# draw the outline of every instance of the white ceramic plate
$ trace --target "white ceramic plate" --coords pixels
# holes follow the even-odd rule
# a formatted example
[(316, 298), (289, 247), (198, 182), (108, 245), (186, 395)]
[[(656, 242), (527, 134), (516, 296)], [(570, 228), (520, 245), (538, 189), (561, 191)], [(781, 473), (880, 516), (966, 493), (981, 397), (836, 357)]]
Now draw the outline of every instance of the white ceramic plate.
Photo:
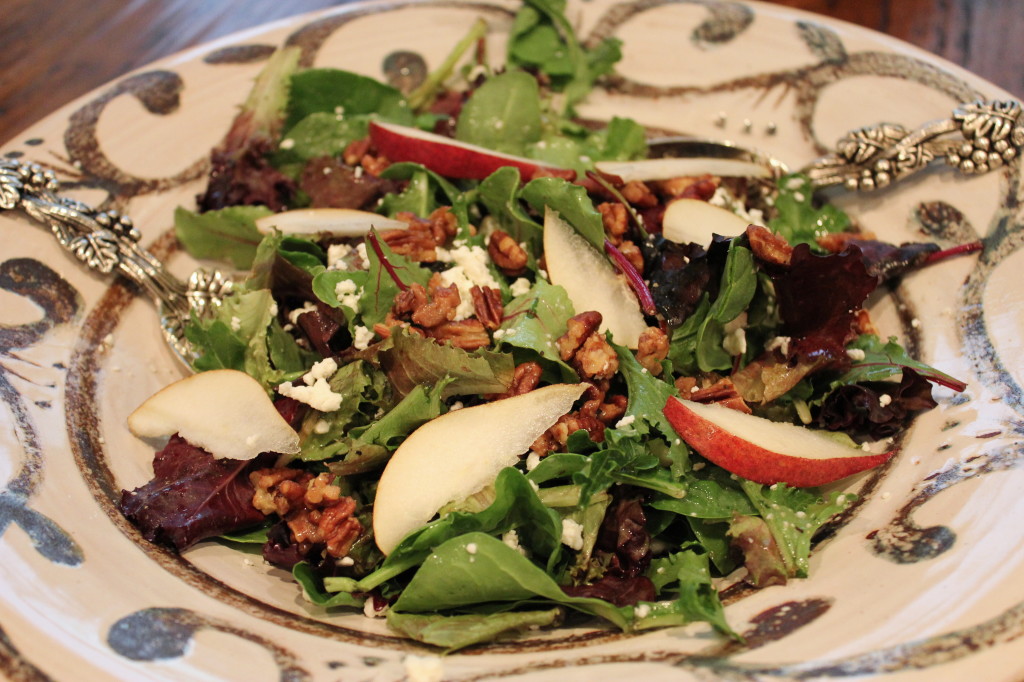
[[(627, 637), (604, 630), (558, 630), (518, 643), (478, 648), (443, 660), (444, 679), (820, 679), (880, 677), (902, 680), (1020, 680), (1024, 673), (1024, 456), (1021, 443), (1024, 317), (1020, 313), (1022, 208), (1020, 160), (1002, 172), (968, 180), (938, 171), (881, 194), (841, 199), (865, 227), (894, 242), (919, 238), (922, 227), (944, 245), (985, 237), (985, 253), (947, 262), (910, 276), (876, 308), (885, 332), (900, 333), (926, 361), (970, 382), (962, 396), (938, 388), (939, 407), (918, 421), (893, 465), (856, 483), (865, 499), (813, 556), (811, 578), (731, 599), (726, 614), (747, 645), (728, 644), (701, 625)], [(98, 680), (102, 679), (395, 680), (407, 675), (408, 655), (430, 652), (392, 637), (381, 622), (356, 614), (328, 615), (303, 602), (287, 574), (209, 542), (178, 556), (145, 544), (115, 510), (119, 491), (147, 481), (153, 448), (126, 433), (124, 416), (145, 397), (182, 373), (159, 336), (154, 309), (123, 286), (86, 272), (44, 231), (19, 215), (0, 214), (0, 396), (0, 670), (17, 679)], [(798, 168), (851, 128), (886, 119), (909, 126), (945, 116), (961, 101), (1009, 96), (950, 64), (871, 32), (774, 7), (736, 2), (594, 2), (574, 2), (569, 13), (586, 37), (613, 33), (626, 41), (617, 89), (596, 95), (582, 113), (601, 118), (624, 113), (646, 124), (755, 145)], [(194, 201), (209, 148), (219, 140), (270, 48), (287, 42), (303, 45), (306, 61), (382, 76), (387, 55), (401, 49), (416, 52), (434, 66), (477, 15), (487, 18), (496, 34), (491, 51), (501, 54), (512, 5), (485, 2), (353, 5), (276, 24), (163, 61), (81, 99), (32, 128), (2, 150), (55, 168), (69, 193), (94, 204), (105, 202), (131, 213), (149, 243), (166, 255), (172, 208)], [(169, 258), (174, 271), (188, 272), (193, 265), (180, 253)]]

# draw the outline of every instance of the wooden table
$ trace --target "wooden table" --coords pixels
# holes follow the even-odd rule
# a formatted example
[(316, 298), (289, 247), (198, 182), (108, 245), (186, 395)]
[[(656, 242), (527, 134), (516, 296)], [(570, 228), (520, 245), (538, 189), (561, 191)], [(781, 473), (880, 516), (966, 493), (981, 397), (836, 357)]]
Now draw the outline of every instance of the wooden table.
[[(188, 47), (265, 22), (342, 3), (338, 0), (99, 0), (1, 0), (0, 23), (0, 142), (8, 141), (29, 125), (71, 100), (131, 70)], [(1019, 48), (1021, 20), (1024, 16), (1023, 0), (769, 0), (775, 4), (804, 9), (878, 30), (916, 45), (963, 66), (1019, 97), (1024, 95), (1024, 51)]]

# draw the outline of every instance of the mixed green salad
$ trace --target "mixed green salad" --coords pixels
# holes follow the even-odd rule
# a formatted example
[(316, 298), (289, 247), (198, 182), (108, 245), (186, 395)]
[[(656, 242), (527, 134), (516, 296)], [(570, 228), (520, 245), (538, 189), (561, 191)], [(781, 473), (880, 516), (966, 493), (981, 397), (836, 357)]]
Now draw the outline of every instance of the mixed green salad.
[[(960, 390), (961, 383), (910, 357), (895, 339), (879, 335), (863, 305), (878, 286), (944, 254), (933, 244), (891, 246), (853, 229), (846, 214), (817, 202), (804, 176), (760, 179), (691, 175), (625, 181), (606, 163), (647, 157), (645, 129), (626, 117), (595, 125), (578, 119), (576, 108), (622, 55), (617, 40), (581, 45), (557, 0), (526, 0), (513, 22), (504, 66), (492, 69), (483, 59), (487, 25), (476, 23), (443, 64), (411, 92), (337, 68), (300, 68), (296, 51), (282, 48), (268, 62), (224, 141), (212, 152), (210, 178), (196, 210), (179, 207), (175, 217), (178, 239), (197, 258), (225, 260), (249, 274), (209, 319), (194, 319), (188, 330), (196, 372), (241, 371), (253, 379), (297, 437), (293, 450), (230, 459), (175, 434), (155, 458), (153, 482), (123, 494), (122, 509), (148, 539), (182, 550), (210, 538), (243, 549), (259, 546), (266, 561), (290, 571), (310, 601), (328, 609), (362, 610), (407, 637), (450, 650), (594, 617), (630, 632), (700, 621), (733, 638), (716, 586), (724, 575), (759, 588), (806, 576), (813, 541), (857, 496), (808, 486), (850, 474), (809, 456), (802, 475), (799, 454), (781, 453), (741, 437), (742, 427), (716, 427), (730, 443), (694, 437), (677, 416), (695, 404), (827, 436), (866, 467), (884, 462), (915, 414), (934, 406), (932, 383)], [(699, 202), (739, 217), (742, 230), (696, 242), (671, 240), (666, 219), (677, 201)], [(427, 513), (399, 523), (374, 518), (402, 516), (406, 503)], [(562, 408), (541, 407), (540, 395), (569, 395)], [(482, 477), (464, 473), (482, 457), (492, 464)], [(405, 487), (383, 499), (386, 481), (405, 478)], [(234, 429), (250, 429), (249, 414), (239, 413)], [(431, 457), (426, 473), (408, 461)]]

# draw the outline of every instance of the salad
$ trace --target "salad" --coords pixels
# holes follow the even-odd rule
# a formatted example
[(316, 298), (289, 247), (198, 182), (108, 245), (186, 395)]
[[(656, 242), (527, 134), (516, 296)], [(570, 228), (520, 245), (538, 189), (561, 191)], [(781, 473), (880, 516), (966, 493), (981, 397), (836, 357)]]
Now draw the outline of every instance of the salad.
[(178, 208), (175, 218), (178, 239), (197, 258), (225, 260), (247, 274), (218, 309), (187, 327), (196, 374), (157, 393), (128, 418), (135, 434), (171, 436), (154, 458), (154, 480), (122, 496), (121, 509), (146, 538), (182, 551), (204, 540), (260, 549), (267, 562), (290, 571), (308, 600), (329, 609), (362, 610), (407, 637), (448, 650), (595, 617), (628, 632), (704, 620), (726, 637), (739, 637), (725, 617), (718, 588), (728, 580), (761, 587), (806, 577), (812, 544), (857, 497), (830, 484), (887, 462), (915, 414), (933, 407), (932, 384), (962, 391), (963, 383), (910, 357), (897, 340), (876, 330), (865, 302), (884, 283), (950, 254), (933, 244), (890, 245), (857, 230), (838, 208), (817, 203), (806, 177), (759, 178), (683, 175), (648, 166), (645, 128), (626, 117), (595, 125), (577, 117), (576, 107), (612, 70), (621, 53), (615, 38), (589, 47), (578, 42), (558, 0), (526, 0), (514, 20), (504, 66), (492, 69), (484, 58), (487, 26), (478, 21), (435, 72), (409, 92), (358, 74), (327, 68), (299, 68), (297, 51), (285, 47), (272, 57), (222, 143), (212, 151), (210, 177), (196, 209)]

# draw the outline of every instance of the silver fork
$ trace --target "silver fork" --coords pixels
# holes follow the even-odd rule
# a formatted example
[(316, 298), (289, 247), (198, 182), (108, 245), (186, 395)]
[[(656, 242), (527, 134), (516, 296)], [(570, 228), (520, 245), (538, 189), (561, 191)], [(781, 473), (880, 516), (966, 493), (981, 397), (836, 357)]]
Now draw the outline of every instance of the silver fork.
[(88, 269), (104, 274), (119, 272), (140, 286), (157, 305), (162, 332), (168, 345), (185, 364), (189, 366), (195, 355), (184, 333), (185, 326), (194, 315), (201, 319), (208, 316), (232, 290), (233, 281), (218, 270), (195, 270), (184, 283), (168, 272), (159, 259), (138, 244), (141, 236), (130, 218), (115, 211), (100, 211), (83, 203), (57, 194), (58, 182), (54, 173), (36, 164), (5, 158), (0, 160), (0, 210), (20, 210), (49, 228), (61, 246), (83, 263)]

